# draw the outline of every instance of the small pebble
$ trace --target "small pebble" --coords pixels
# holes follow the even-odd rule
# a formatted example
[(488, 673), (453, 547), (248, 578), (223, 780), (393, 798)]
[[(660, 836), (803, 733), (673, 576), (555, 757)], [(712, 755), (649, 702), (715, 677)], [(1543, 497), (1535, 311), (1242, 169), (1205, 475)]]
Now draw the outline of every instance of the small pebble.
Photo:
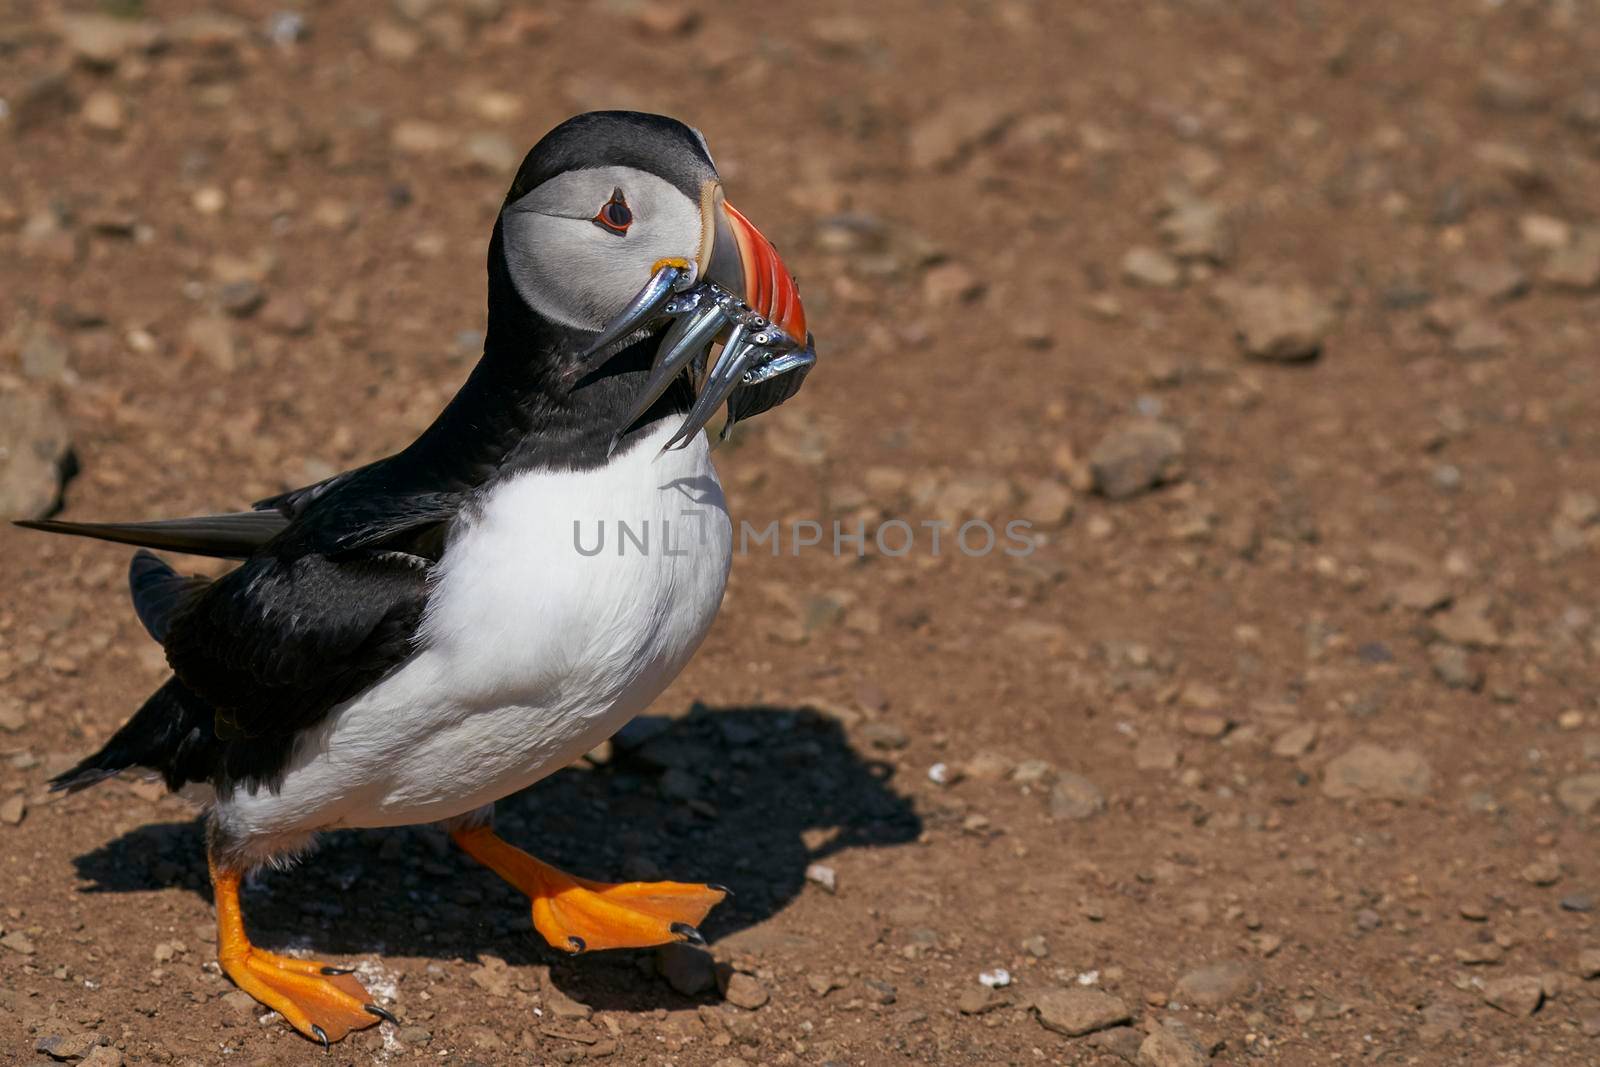
[(989, 989), (1003, 988), (1009, 985), (1012, 979), (1008, 970), (1004, 968), (996, 968), (992, 970), (983, 972), (977, 977), (980, 983)]
[(23, 820), (27, 811), (25, 799), (21, 796), (12, 796), (0, 802), (0, 822), (14, 826), (19, 825)]
[(736, 971), (729, 977), (726, 988), (722, 994), (727, 1002), (748, 1010), (756, 1010), (767, 1003), (770, 995), (764, 986), (753, 976)]
[(818, 885), (832, 895), (837, 892), (837, 875), (834, 868), (827, 865), (814, 863), (807, 866), (805, 873), (806, 880)]

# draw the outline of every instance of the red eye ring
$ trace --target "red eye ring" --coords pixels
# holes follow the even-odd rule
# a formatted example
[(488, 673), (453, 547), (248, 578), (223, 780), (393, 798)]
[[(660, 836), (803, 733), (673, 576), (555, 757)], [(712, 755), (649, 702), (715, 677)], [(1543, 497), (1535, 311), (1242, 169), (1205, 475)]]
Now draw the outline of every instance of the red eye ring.
[(619, 235), (625, 235), (633, 220), (633, 215), (626, 202), (620, 189), (615, 189), (611, 197), (599, 210), (592, 220), (597, 225), (609, 232)]

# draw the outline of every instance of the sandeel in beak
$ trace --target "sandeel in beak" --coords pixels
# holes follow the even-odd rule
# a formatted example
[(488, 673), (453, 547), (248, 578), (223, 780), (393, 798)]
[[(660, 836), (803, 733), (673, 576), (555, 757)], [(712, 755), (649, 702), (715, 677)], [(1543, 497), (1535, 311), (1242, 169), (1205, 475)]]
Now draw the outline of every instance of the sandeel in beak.
[(619, 437), (643, 415), (686, 368), (693, 373), (703, 366), (715, 341), (723, 341), (719, 358), (704, 374), (704, 382), (686, 420), (664, 448), (682, 448), (708, 423), (720, 405), (727, 403), (727, 420), (720, 435), (725, 438), (737, 422), (763, 413), (795, 395), (816, 358), (813, 339), (805, 327), (805, 316), (795, 282), (773, 247), (747, 219), (722, 198), (720, 186), (709, 183), (704, 202), (715, 224), (704, 271), (698, 276), (686, 266), (662, 265), (624, 311), (590, 343), (588, 354), (598, 352), (635, 331), (667, 319), (672, 320), (660, 341), (648, 380), (617, 431)]

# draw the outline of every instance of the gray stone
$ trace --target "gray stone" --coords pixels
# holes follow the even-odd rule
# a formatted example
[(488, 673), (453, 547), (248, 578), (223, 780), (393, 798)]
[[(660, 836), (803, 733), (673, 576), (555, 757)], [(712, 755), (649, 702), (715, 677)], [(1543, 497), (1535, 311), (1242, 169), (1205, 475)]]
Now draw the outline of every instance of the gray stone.
[(100, 68), (111, 68), (129, 55), (154, 48), (162, 39), (161, 29), (153, 22), (98, 14), (58, 15), (54, 26), (74, 58), (87, 65)]
[(1042, 1025), (1052, 1031), (1074, 1037), (1080, 1036), (1129, 1022), (1132, 1017), (1123, 1001), (1102, 991), (1085, 988), (1046, 990), (1035, 997), (1034, 1006)]
[(1140, 1067), (1204, 1067), (1210, 1057), (1194, 1041), (1165, 1026), (1154, 1029), (1139, 1047), (1137, 1061)]
[(1548, 175), (1539, 158), (1521, 145), (1487, 140), (1474, 146), (1472, 154), (1477, 162), (1513, 187), (1525, 191), (1531, 191), (1548, 183)]
[(548, 1015), (558, 1020), (576, 1021), (591, 1018), (592, 1008), (570, 996), (561, 990), (547, 983), (542, 995), (544, 1009)]
[(1053, 765), (1047, 761), (1038, 759), (1026, 759), (1019, 762), (1011, 774), (1011, 781), (1020, 785), (1029, 786), (1046, 784), (1053, 781), (1057, 772)]
[(1122, 277), (1131, 284), (1155, 288), (1175, 288), (1182, 284), (1183, 276), (1181, 267), (1172, 257), (1158, 250), (1140, 246), (1129, 249), (1121, 261)]
[(642, 6), (633, 12), (633, 21), (637, 28), (647, 36), (658, 37), (680, 37), (690, 33), (699, 25), (700, 14), (686, 4), (656, 1)]
[(1111, 499), (1123, 499), (1137, 495), (1159, 485), (1174, 481), (1181, 475), (1184, 446), (1183, 438), (1177, 429), (1165, 423), (1149, 420), (1138, 420), (1121, 426), (1107, 434), (1094, 448), (1088, 458), (1095, 491)]
[(266, 293), (260, 285), (252, 280), (243, 279), (226, 283), (217, 291), (218, 304), (226, 313), (239, 318), (245, 318), (255, 313), (266, 300)]
[(1134, 761), (1136, 769), (1142, 771), (1168, 771), (1176, 768), (1180, 759), (1180, 752), (1171, 740), (1161, 735), (1151, 735), (1140, 739), (1134, 750)]
[(0, 823), (14, 826), (20, 825), (26, 814), (27, 808), (25, 798), (17, 794), (0, 802)]
[(41, 326), (36, 326), (27, 333), (22, 342), (20, 353), (23, 374), (28, 378), (40, 381), (59, 381), (69, 368), (69, 350), (67, 344), (51, 331)]
[(1568, 777), (1560, 781), (1556, 788), (1556, 794), (1559, 801), (1569, 812), (1582, 816), (1588, 815), (1600, 808), (1600, 773), (1593, 772)]
[(837, 874), (834, 868), (825, 864), (815, 863), (807, 866), (804, 873), (806, 880), (818, 885), (830, 894), (835, 894), (837, 890)]
[(1003, 1005), (1006, 1001), (987, 988), (980, 986), (966, 989), (957, 1000), (957, 1010), (964, 1015), (983, 1015)]
[(1421, 1013), (1423, 1022), (1418, 1032), (1419, 1038), (1426, 1044), (1436, 1044), (1462, 1029), (1464, 1021), (1463, 1013), (1455, 1004), (1447, 1002), (1437, 1002), (1424, 1007)]
[(1547, 886), (1552, 885), (1559, 881), (1562, 876), (1562, 869), (1558, 859), (1546, 857), (1534, 861), (1526, 865), (1521, 869), (1520, 874), (1524, 881), (1536, 886)]
[(1468, 648), (1487, 649), (1498, 647), (1502, 642), (1499, 631), (1490, 615), (1491, 606), (1489, 596), (1480, 593), (1461, 598), (1448, 610), (1433, 617), (1431, 622), (1434, 632), (1445, 641)]
[(262, 325), (273, 332), (288, 336), (303, 336), (311, 331), (315, 323), (314, 315), (308, 304), (297, 296), (274, 296), (261, 316)]
[(885, 750), (893, 750), (905, 748), (909, 742), (909, 735), (900, 727), (884, 721), (873, 721), (862, 726), (861, 731), (863, 738), (874, 748)]
[(1314, 723), (1304, 723), (1289, 728), (1274, 741), (1271, 750), (1273, 755), (1281, 758), (1296, 759), (1308, 753), (1316, 742), (1319, 731), (1318, 725)]
[(700, 789), (700, 781), (699, 777), (679, 767), (670, 767), (662, 775), (658, 783), (659, 792), (663, 798), (683, 803), (695, 799)]
[(509, 997), (512, 991), (512, 976), (505, 961), (497, 957), (485, 955), (481, 966), (468, 973), (471, 981), (490, 995), (498, 997)]
[(20, 703), (9, 699), (0, 703), (0, 732), (11, 733), (18, 733), (27, 723), (27, 718)]
[(1570, 243), (1554, 250), (1546, 261), (1540, 275), (1542, 280), (1555, 287), (1580, 291), (1589, 291), (1600, 287), (1600, 227), (1589, 227), (1578, 231)]
[(1458, 285), (1472, 295), (1484, 300), (1506, 300), (1525, 293), (1528, 287), (1528, 277), (1513, 261), (1497, 259), (1472, 259), (1461, 264), (1455, 271), (1455, 279)]
[(1324, 769), (1323, 794), (1334, 799), (1413, 799), (1427, 795), (1432, 785), (1431, 767), (1421, 754), (1411, 749), (1387, 749), (1371, 743), (1359, 743), (1343, 754), (1330, 761)]
[(65, 416), (49, 393), (35, 387), (24, 391), (0, 393), (0, 519), (39, 519), (51, 513), (60, 499), (62, 484), (71, 462), (70, 436)]
[(107, 90), (102, 89), (91, 92), (85, 99), (80, 108), (79, 117), (87, 128), (96, 133), (116, 135), (123, 129), (126, 121), (126, 109), (120, 96)]
[(1326, 336), (1336, 323), (1336, 313), (1328, 302), (1302, 285), (1252, 285), (1224, 282), (1215, 287), (1217, 298), (1229, 311), (1244, 354), (1251, 358), (1273, 361), (1300, 361), (1314, 358), (1320, 353)]
[(1173, 255), (1184, 260), (1199, 260), (1221, 265), (1232, 255), (1232, 242), (1223, 210), (1216, 203), (1194, 196), (1185, 190), (1168, 194), (1168, 211), (1160, 221), (1159, 231)]
[(1133, 1026), (1121, 1025), (1089, 1035), (1084, 1043), (1094, 1049), (1107, 1055), (1116, 1057), (1129, 1064), (1139, 1065), (1139, 1053), (1145, 1034)]
[(1478, 690), (1484, 682), (1484, 672), (1473, 664), (1469, 655), (1465, 650), (1453, 645), (1435, 644), (1429, 648), (1429, 658), (1434, 674), (1450, 688)]
[(1224, 960), (1189, 972), (1179, 979), (1176, 988), (1177, 998), (1199, 1007), (1216, 1008), (1247, 996), (1256, 989), (1258, 982), (1256, 971), (1245, 963), (1234, 960)]
[(959, 163), (976, 147), (998, 136), (1010, 120), (1012, 113), (1006, 105), (992, 98), (961, 92), (952, 97), (951, 101), (923, 119), (912, 128), (909, 139), (909, 159), (913, 167), (921, 170), (946, 169)]
[(1513, 1016), (1524, 1017), (1532, 1016), (1542, 1004), (1544, 997), (1544, 988), (1540, 977), (1529, 975), (1519, 975), (1490, 980), (1483, 985), (1482, 992), (1484, 1001), (1497, 1009)]
[(101, 1042), (100, 1037), (92, 1032), (68, 1035), (48, 1035), (38, 1040), (34, 1049), (59, 1062), (75, 1063), (84, 1060)]
[(378, 57), (398, 63), (406, 63), (415, 57), (424, 44), (421, 36), (411, 29), (389, 21), (375, 21), (368, 27), (367, 34), (369, 47)]
[(931, 307), (948, 307), (973, 301), (982, 295), (986, 287), (985, 282), (969, 268), (958, 262), (945, 262), (930, 266), (924, 273), (921, 285), (923, 300)]
[(1116, 1057), (1127, 1064), (1139, 1065), (1139, 1047), (1144, 1041), (1144, 1032), (1133, 1027), (1113, 1027), (1108, 1030), (1101, 1030), (1086, 1037), (1084, 1043), (1100, 1053)]
[(0, 937), (0, 945), (21, 955), (28, 956), (34, 955), (37, 951), (37, 946), (23, 931), (13, 930)]
[(1529, 113), (1544, 109), (1549, 104), (1549, 95), (1541, 84), (1519, 73), (1497, 67), (1487, 67), (1480, 74), (1476, 95), (1479, 104), (1486, 109), (1511, 114)]
[(1558, 519), (1579, 528), (1600, 524), (1600, 497), (1591, 492), (1579, 490), (1568, 490), (1563, 492), (1558, 505)]
[(1473, 316), (1461, 321), (1451, 334), (1451, 347), (1459, 355), (1470, 358), (1486, 358), (1501, 353), (1512, 345), (1516, 339), (1507, 329), (1492, 319), (1482, 316)]
[(1020, 513), (1032, 523), (1049, 528), (1061, 527), (1071, 519), (1074, 508), (1074, 497), (1071, 489), (1062, 483), (1049, 479), (1041, 479), (1029, 485)]
[(882, 1005), (889, 1005), (895, 1003), (898, 995), (896, 987), (889, 983), (878, 979), (867, 978), (862, 980), (862, 984), (868, 999), (874, 1003)]
[(1401, 607), (1417, 612), (1428, 613), (1444, 607), (1450, 603), (1452, 595), (1447, 583), (1438, 578), (1418, 577), (1399, 582), (1394, 588), (1392, 595), (1393, 601)]
[(675, 991), (685, 996), (695, 997), (716, 986), (716, 975), (714, 962), (708, 951), (683, 943), (674, 943), (663, 946), (657, 950), (656, 961), (658, 971)]
[(1105, 806), (1104, 795), (1095, 784), (1082, 776), (1069, 772), (1061, 772), (1051, 790), (1049, 801), (1049, 811), (1053, 818), (1077, 821), (1086, 819), (1102, 811)]
[(748, 1010), (756, 1010), (767, 1003), (770, 995), (764, 986), (753, 976), (739, 972), (733, 972), (728, 978), (723, 994), (724, 998), (727, 1002)]

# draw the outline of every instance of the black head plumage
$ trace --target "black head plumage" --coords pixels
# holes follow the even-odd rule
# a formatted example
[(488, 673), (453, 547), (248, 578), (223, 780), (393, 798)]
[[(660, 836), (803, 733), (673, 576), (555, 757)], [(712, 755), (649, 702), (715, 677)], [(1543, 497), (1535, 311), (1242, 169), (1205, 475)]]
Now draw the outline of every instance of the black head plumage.
[(571, 170), (623, 165), (654, 174), (673, 184), (692, 199), (698, 199), (703, 182), (719, 177), (702, 136), (693, 128), (671, 117), (631, 111), (595, 111), (574, 116), (550, 130), (526, 155), (510, 187), (506, 202), (513, 202), (552, 177)]

